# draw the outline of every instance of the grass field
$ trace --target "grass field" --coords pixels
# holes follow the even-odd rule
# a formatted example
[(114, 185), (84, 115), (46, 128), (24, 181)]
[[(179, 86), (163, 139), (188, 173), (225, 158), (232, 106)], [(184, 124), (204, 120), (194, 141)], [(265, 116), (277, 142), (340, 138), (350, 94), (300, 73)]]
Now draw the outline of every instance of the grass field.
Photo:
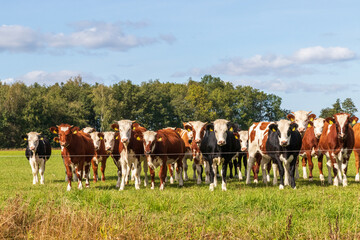
[[(197, 185), (193, 180), (186, 182), (183, 188), (178, 188), (177, 184), (167, 184), (164, 191), (159, 191), (159, 180), (157, 176), (155, 190), (141, 186), (141, 190), (135, 190), (133, 181), (121, 193), (116, 187), (116, 169), (111, 159), (108, 159), (107, 178), (106, 182), (91, 183), (89, 189), (78, 190), (75, 183), (70, 193), (66, 191), (65, 177), (63, 164), (59, 151), (55, 151), (46, 166), (45, 177), (45, 185), (32, 185), (32, 177), (30, 165), (24, 155), (24, 151), (0, 151), (0, 160), (2, 164), (0, 171), (0, 238), (5, 239), (169, 239), (342, 239), (360, 239), (360, 183), (354, 183), (355, 170), (353, 156), (350, 162), (348, 187), (321, 186), (316, 168), (313, 182), (301, 179), (297, 180), (297, 190), (287, 187), (280, 191), (277, 186), (258, 184), (245, 185), (244, 181), (228, 180), (228, 191), (222, 193), (220, 185), (211, 193), (207, 184)], [(188, 172), (192, 180), (192, 171), (189, 168)]]

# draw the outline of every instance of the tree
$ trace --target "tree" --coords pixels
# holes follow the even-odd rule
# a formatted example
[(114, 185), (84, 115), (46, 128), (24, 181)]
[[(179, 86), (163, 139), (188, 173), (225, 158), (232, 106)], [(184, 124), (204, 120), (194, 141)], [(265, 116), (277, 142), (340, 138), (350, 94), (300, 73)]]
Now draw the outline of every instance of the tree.
[(351, 115), (353, 115), (356, 111), (357, 113), (357, 109), (351, 98), (347, 98), (342, 102), (340, 102), (340, 99), (337, 99), (335, 103), (330, 107), (325, 108), (320, 111), (320, 117), (325, 118), (333, 116), (334, 114), (343, 112), (348, 113)]

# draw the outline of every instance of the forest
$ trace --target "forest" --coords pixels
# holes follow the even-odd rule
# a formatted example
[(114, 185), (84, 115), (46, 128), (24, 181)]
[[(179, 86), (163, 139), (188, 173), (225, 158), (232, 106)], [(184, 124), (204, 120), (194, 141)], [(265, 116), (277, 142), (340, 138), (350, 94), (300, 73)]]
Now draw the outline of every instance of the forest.
[(191, 120), (210, 121), (220, 118), (228, 119), (239, 124), (242, 129), (246, 129), (255, 121), (270, 121), (284, 118), (289, 111), (281, 108), (282, 98), (273, 94), (268, 94), (249, 86), (236, 86), (217, 77), (206, 75), (198, 82), (190, 79), (185, 83), (163, 83), (158, 80), (151, 80), (137, 85), (128, 80), (119, 82), (110, 86), (99, 84), (88, 84), (79, 76), (74, 77), (63, 83), (57, 83), (50, 86), (35, 84), (28, 86), (20, 81), (9, 85), (0, 83), (0, 148), (17, 148), (26, 146), (20, 136), (31, 131), (38, 131), (52, 139), (52, 135), (48, 131), (49, 127), (63, 123), (67, 123), (82, 128), (88, 126), (94, 127), (99, 131), (105, 131), (110, 130), (110, 125), (115, 120), (128, 119), (135, 120), (148, 129), (155, 130), (166, 127), (182, 127), (182, 122)]

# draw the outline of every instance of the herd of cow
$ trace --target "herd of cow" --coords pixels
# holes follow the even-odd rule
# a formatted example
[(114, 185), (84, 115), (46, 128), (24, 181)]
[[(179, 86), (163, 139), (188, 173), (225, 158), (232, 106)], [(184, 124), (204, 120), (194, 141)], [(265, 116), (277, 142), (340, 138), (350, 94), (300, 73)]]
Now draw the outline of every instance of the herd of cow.
[[(309, 180), (313, 179), (312, 171), (313, 167), (312, 157), (317, 157), (321, 182), (325, 180), (322, 170), (323, 156), (327, 158), (328, 178), (330, 184), (347, 186), (347, 168), (350, 156), (354, 149), (356, 164), (356, 174), (355, 181), (359, 181), (360, 124), (356, 124), (359, 119), (346, 113), (339, 113), (325, 119), (319, 118), (307, 111), (299, 111), (289, 114), (286, 119), (275, 122), (254, 122), (248, 131), (240, 131), (238, 125), (227, 120), (219, 119), (211, 123), (197, 121), (183, 122), (184, 128), (167, 128), (156, 131), (149, 131), (134, 121), (126, 120), (117, 121), (110, 126), (116, 131), (102, 132), (96, 132), (94, 128), (88, 127), (81, 130), (77, 127), (66, 124), (61, 124), (50, 128), (51, 133), (59, 135), (53, 140), (60, 143), (62, 156), (66, 171), (67, 191), (71, 190), (72, 180), (78, 181), (78, 188), (82, 190), (82, 177), (86, 179), (86, 187), (89, 187), (90, 165), (92, 165), (94, 183), (98, 178), (98, 166), (101, 161), (101, 180), (105, 182), (105, 170), (107, 157), (111, 156), (118, 170), (118, 180), (116, 186), (122, 191), (130, 177), (130, 172), (135, 182), (135, 188), (140, 189), (140, 175), (142, 162), (145, 175), (144, 186), (148, 186), (148, 168), (151, 176), (151, 189), (154, 189), (155, 168), (160, 167), (160, 190), (164, 189), (168, 168), (170, 175), (170, 183), (174, 182), (173, 169), (180, 187), (188, 179), (187, 170), (187, 159), (193, 159), (194, 179), (201, 185), (203, 172), (205, 169), (205, 182), (210, 184), (211, 192), (217, 185), (217, 168), (222, 163), (221, 175), (222, 181), (222, 190), (227, 191), (226, 176), (228, 165), (230, 169), (230, 178), (237, 176), (242, 181), (241, 167), (243, 162), (245, 169), (246, 184), (250, 184), (250, 174), (252, 169), (254, 176), (254, 182), (258, 182), (258, 174), (261, 166), (262, 171), (263, 183), (270, 182), (270, 170), (273, 169), (273, 185), (277, 184), (279, 174), (280, 182), (279, 188), (283, 189), (287, 184), (296, 189), (295, 180), (298, 176), (297, 166), (299, 156), (302, 156), (303, 178), (307, 179), (307, 161), (309, 166)], [(40, 183), (44, 185), (44, 176), (45, 164), (51, 154), (50, 142), (47, 138), (36, 132), (31, 132), (22, 137), (28, 142), (25, 154), (31, 165), (33, 176), (33, 184), (38, 183), (38, 174), (40, 174)], [(330, 171), (333, 170), (334, 180)], [(235, 169), (233, 176), (233, 165)]]

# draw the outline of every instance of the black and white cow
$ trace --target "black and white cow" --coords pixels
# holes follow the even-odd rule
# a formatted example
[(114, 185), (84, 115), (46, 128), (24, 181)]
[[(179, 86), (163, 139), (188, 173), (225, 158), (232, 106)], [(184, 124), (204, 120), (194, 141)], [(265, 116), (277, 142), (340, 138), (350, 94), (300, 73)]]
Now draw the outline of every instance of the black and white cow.
[[(279, 188), (283, 189), (285, 185), (290, 184), (293, 189), (297, 188), (296, 187), (295, 180), (295, 169), (296, 161), (300, 151), (302, 143), (302, 139), (300, 134), (297, 130), (298, 124), (284, 119), (273, 123), (269, 124), (268, 137), (266, 144), (266, 152), (269, 157), (274, 161), (279, 169), (280, 179), (280, 184)], [(284, 171), (285, 173), (285, 184), (284, 182)], [(276, 169), (273, 170), (276, 172)]]
[(44, 177), (45, 165), (46, 161), (50, 158), (51, 154), (51, 148), (49, 140), (45, 137), (41, 135), (41, 133), (34, 132), (30, 132), (25, 135), (21, 137), (28, 142), (27, 147), (25, 151), (25, 155), (29, 162), (32, 169), (33, 177), (33, 184), (38, 183), (38, 174), (40, 174), (40, 183), (44, 185)]
[(238, 172), (238, 176), (239, 180), (242, 180), (243, 178), (241, 171), (241, 167), (242, 163), (242, 161), (245, 169), (245, 175), (246, 177), (247, 167), (247, 159), (248, 143), (249, 135), (248, 131), (243, 130), (238, 132), (240, 145), (240, 151), (238, 154), (237, 168)]
[(210, 191), (213, 191), (217, 184), (217, 180), (215, 176), (216, 168), (220, 163), (222, 159), (224, 160), (222, 168), (222, 190), (225, 191), (227, 190), (226, 185), (226, 177), (227, 169), (228, 165), (233, 157), (241, 149), (237, 149), (236, 145), (236, 139), (233, 133), (235, 131), (237, 131), (237, 125), (230, 122), (230, 121), (222, 119), (218, 119), (212, 123), (207, 124), (205, 133), (203, 138), (201, 142), (200, 149), (202, 153), (204, 160), (209, 164), (210, 168)]

